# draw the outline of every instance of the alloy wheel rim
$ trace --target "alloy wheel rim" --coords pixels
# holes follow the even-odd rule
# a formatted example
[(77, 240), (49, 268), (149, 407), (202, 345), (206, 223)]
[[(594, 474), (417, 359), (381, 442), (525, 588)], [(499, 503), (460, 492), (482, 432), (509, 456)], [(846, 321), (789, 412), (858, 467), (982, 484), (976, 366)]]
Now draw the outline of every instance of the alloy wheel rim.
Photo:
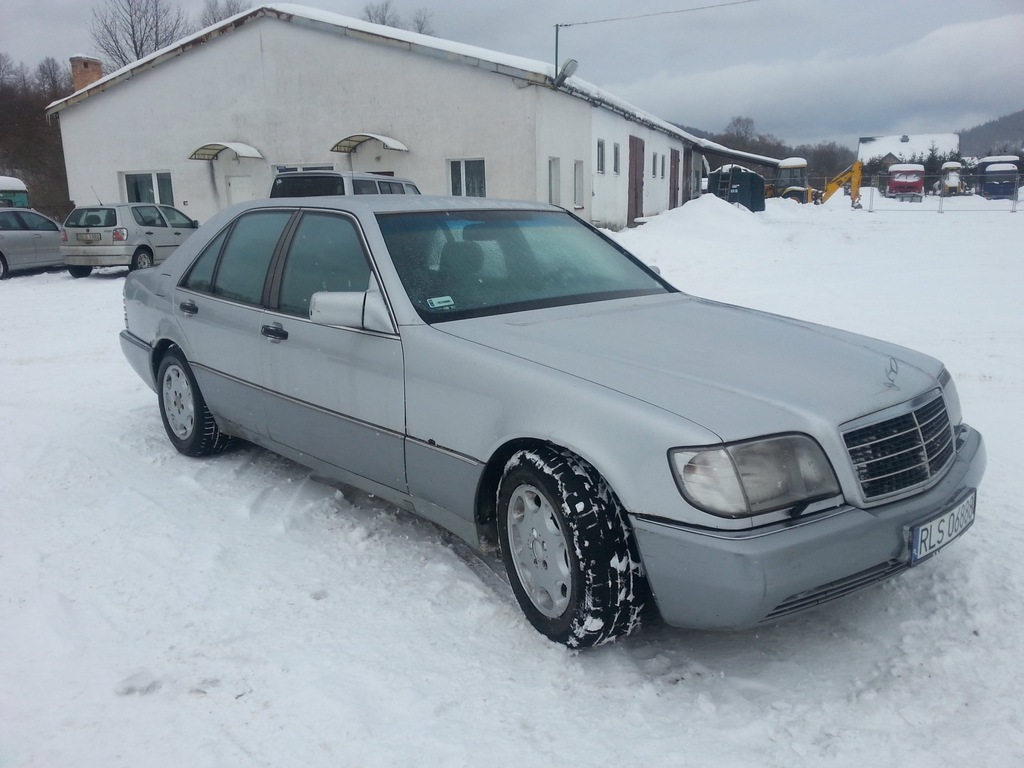
[(166, 369), (163, 381), (162, 392), (165, 416), (172, 432), (181, 440), (187, 439), (193, 432), (195, 421), (195, 411), (194, 400), (190, 384), (182, 369), (176, 365), (171, 365)]
[(557, 618), (563, 615), (569, 603), (572, 590), (572, 578), (567, 539), (553, 508), (546, 496), (533, 486), (525, 484), (515, 489), (508, 501), (507, 530), (511, 553), (516, 573), (532, 604), (544, 615), (550, 618)]

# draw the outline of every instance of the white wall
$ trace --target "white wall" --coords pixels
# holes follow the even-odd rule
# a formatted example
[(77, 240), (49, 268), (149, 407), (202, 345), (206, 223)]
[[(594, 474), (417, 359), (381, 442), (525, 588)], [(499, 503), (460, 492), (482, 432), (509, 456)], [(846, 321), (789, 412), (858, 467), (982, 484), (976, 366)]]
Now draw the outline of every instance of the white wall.
[[(449, 194), (449, 159), (485, 159), (487, 197), (548, 200), (548, 158), (561, 160), (561, 204), (572, 210), (574, 163), (583, 163), (583, 206), (575, 212), (604, 226), (625, 227), (629, 134), (640, 135), (648, 145), (645, 166), (645, 214), (667, 208), (667, 165), (665, 180), (648, 178), (651, 151), (666, 152), (673, 139), (574, 98), (472, 66), (386, 44), (366, 42), (305, 24), (262, 18), (196, 47), (152, 69), (136, 71), (132, 77), (59, 112), (72, 200), (79, 204), (126, 199), (124, 172), (171, 172), (176, 206), (201, 222), (242, 195), (266, 196), (276, 165), (332, 165), (336, 170), (387, 171), (414, 180), (425, 194)], [(409, 153), (384, 150), (379, 142), (366, 142), (351, 156), (328, 151), (339, 139), (359, 131), (391, 136), (409, 146)], [(211, 162), (187, 159), (201, 144), (236, 141), (257, 147), (264, 159), (238, 158), (227, 149)], [(605, 138), (608, 154), (605, 178), (594, 178), (597, 137)], [(611, 172), (612, 144), (620, 142), (622, 168), (618, 178)]]

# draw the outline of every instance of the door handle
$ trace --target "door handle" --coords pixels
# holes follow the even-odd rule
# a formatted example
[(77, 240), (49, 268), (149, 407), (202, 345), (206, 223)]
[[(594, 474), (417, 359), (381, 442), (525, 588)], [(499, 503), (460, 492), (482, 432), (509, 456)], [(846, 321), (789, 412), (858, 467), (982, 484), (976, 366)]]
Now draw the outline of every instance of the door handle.
[(275, 343), (288, 339), (288, 332), (282, 327), (278, 325), (263, 325), (261, 328), (261, 334)]
[(184, 301), (179, 304), (180, 311), (186, 315), (192, 316), (198, 313), (198, 306), (194, 302), (190, 301)]

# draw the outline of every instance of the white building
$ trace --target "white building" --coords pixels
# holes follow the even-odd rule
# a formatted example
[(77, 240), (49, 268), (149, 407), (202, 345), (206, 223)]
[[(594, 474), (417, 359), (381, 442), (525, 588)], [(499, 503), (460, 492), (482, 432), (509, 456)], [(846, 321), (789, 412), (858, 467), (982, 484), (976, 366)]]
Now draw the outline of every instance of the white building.
[(909, 162), (913, 158), (926, 158), (933, 147), (938, 154), (945, 156), (959, 151), (959, 134), (904, 134), (902, 135), (866, 137), (859, 138), (858, 147), (858, 160), (866, 162), (876, 158), (888, 158), (890, 162)]
[[(699, 196), (703, 147), (722, 149), (641, 111), (575, 77), (556, 79), (553, 65), (364, 22), (302, 6), (273, 3), (238, 14), (94, 82), (76, 83), (76, 93), (50, 105), (46, 113), (60, 118), (71, 199), (80, 206), (97, 200), (154, 200), (173, 204), (201, 221), (233, 202), (267, 195), (273, 177), (279, 170), (321, 168), (391, 174), (412, 179), (424, 193), (474, 195), (555, 202), (600, 225), (619, 228)], [(78, 59), (73, 68), (96, 67), (96, 60)]]

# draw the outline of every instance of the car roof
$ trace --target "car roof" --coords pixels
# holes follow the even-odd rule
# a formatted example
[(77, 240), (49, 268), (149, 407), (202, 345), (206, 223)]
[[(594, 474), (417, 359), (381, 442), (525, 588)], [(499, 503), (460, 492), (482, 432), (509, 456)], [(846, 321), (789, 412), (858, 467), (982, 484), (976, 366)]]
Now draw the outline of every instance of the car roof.
[(367, 214), (401, 212), (500, 210), (532, 210), (565, 211), (559, 207), (540, 202), (471, 197), (456, 197), (417, 195), (361, 195), (355, 196), (281, 197), (248, 201), (235, 206), (234, 213), (250, 209), (284, 207), (294, 207), (310, 209), (333, 209)]
[(8, 211), (27, 212), (33, 213), (48, 219), (55, 221), (53, 217), (32, 208), (21, 206), (12, 206), (6, 207), (0, 207), (0, 212)]
[(285, 178), (298, 178), (321, 177), (378, 180), (416, 184), (411, 179), (366, 172), (356, 172), (325, 170), (310, 170), (308, 171), (285, 171), (275, 174), (275, 180)]

